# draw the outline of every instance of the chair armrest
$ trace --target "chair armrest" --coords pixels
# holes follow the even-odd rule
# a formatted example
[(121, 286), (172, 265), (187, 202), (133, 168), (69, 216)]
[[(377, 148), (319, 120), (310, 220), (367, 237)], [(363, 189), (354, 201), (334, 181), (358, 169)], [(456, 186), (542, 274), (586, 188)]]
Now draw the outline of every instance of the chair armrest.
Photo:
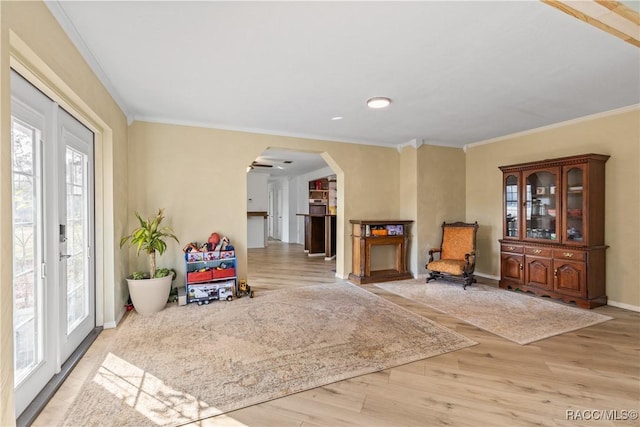
[(466, 254), (465, 255), (465, 269), (464, 267), (465, 272), (469, 273), (473, 273), (475, 269), (475, 255), (476, 257), (475, 251), (472, 251)]
[(428, 263), (434, 261), (434, 254), (438, 254), (441, 253), (441, 249), (439, 248), (433, 248), (428, 251), (429, 256)]

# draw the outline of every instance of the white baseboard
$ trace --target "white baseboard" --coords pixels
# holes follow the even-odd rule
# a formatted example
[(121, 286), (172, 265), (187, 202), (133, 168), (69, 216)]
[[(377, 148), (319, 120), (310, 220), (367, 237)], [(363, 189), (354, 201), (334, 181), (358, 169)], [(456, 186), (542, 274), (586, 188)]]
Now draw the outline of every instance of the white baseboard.
[(474, 272), (474, 275), (485, 278), (491, 279), (497, 281), (499, 281), (501, 277), (488, 274), (476, 272)]
[(115, 321), (109, 322), (104, 323), (103, 328), (104, 329), (109, 329), (116, 328), (118, 323), (121, 321), (124, 316), (126, 312), (126, 307), (123, 306), (121, 310), (118, 314)]
[(113, 322), (107, 322), (103, 325), (103, 329), (111, 329), (116, 328), (117, 325), (115, 321), (111, 321)]
[(629, 304), (608, 300), (607, 305), (608, 305), (628, 310), (636, 312), (640, 312), (640, 306), (637, 306)]

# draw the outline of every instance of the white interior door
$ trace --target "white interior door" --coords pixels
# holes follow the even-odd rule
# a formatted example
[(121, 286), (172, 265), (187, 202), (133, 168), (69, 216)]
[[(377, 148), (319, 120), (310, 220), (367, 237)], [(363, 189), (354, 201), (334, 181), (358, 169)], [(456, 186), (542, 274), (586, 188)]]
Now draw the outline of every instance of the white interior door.
[(272, 188), (270, 187), (268, 191), (268, 238), (274, 238), (274, 197), (274, 193)]
[(14, 375), (16, 414), (20, 414), (60, 369), (61, 365), (95, 326), (95, 299), (93, 243), (93, 134), (20, 76), (12, 71), (12, 176), (13, 232)]
[(276, 239), (282, 241), (283, 217), (283, 191), (281, 187), (278, 187), (276, 194), (276, 201), (275, 206), (277, 206), (276, 213), (275, 231)]

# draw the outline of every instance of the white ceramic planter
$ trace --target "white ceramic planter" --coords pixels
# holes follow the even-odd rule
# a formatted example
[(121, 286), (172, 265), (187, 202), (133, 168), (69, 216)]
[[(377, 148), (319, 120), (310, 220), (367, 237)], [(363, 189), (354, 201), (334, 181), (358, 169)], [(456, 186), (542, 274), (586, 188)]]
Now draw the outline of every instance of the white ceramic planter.
[(135, 309), (140, 315), (147, 315), (156, 313), (162, 310), (166, 305), (171, 290), (171, 286), (173, 275), (160, 278), (136, 280), (131, 279), (127, 279), (131, 299)]

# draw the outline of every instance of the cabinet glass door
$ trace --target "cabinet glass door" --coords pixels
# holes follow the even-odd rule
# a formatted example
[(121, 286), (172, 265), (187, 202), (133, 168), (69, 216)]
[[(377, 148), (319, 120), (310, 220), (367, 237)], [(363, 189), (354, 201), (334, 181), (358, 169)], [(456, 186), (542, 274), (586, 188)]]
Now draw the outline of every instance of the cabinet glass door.
[(583, 166), (578, 165), (564, 171), (563, 178), (565, 191), (563, 207), (564, 205), (563, 242), (570, 244), (585, 244), (585, 217), (584, 213), (585, 209), (584, 184), (584, 171)]
[(518, 187), (519, 181), (517, 175), (509, 175), (504, 178), (504, 206), (505, 212), (503, 217), (505, 222), (504, 224), (503, 235), (506, 238), (510, 237), (515, 238), (519, 238), (519, 210)]
[(525, 214), (526, 225), (525, 230), (525, 238), (539, 240), (558, 240), (557, 219), (557, 203), (559, 168), (548, 169), (530, 172), (525, 176), (524, 180)]

